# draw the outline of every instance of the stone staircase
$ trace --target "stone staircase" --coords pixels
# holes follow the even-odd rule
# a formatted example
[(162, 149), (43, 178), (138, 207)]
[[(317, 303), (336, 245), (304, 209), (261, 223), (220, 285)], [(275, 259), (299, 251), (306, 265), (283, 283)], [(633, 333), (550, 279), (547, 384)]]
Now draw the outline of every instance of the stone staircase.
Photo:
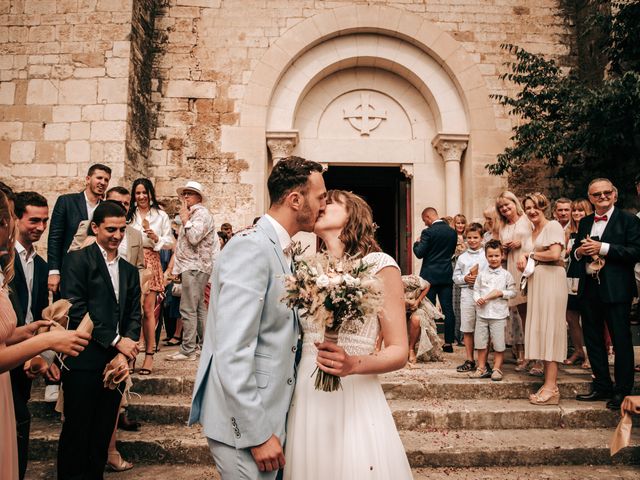
[[(513, 364), (505, 365), (505, 381), (473, 380), (455, 372), (455, 365), (461, 362), (461, 348), (444, 363), (433, 363), (380, 376), (383, 386), (411, 464), (419, 479), (423, 468), (483, 468), (567, 465), (583, 466), (602, 465), (601, 469), (627, 467), (640, 464), (640, 422), (636, 422), (631, 445), (613, 458), (609, 456), (608, 442), (619, 419), (619, 414), (605, 409), (604, 402), (582, 403), (574, 400), (575, 394), (587, 392), (590, 380), (589, 373), (579, 368), (562, 368), (560, 382), (562, 399), (560, 406), (533, 406), (526, 399), (542, 382), (538, 379), (515, 372)], [(142, 422), (143, 426), (139, 432), (118, 432), (119, 448), (125, 458), (139, 465), (170, 465), (187, 464), (204, 468), (211, 464), (211, 457), (199, 426), (186, 427), (196, 362), (189, 362), (176, 365), (162, 359), (172, 350), (165, 348), (156, 358), (154, 375), (147, 377), (135, 377), (134, 391), (141, 397), (132, 397), (129, 408), (130, 416)], [(58, 418), (50, 404), (43, 403), (41, 390), (35, 387), (31, 407), (33, 415), (30, 458), (51, 464), (48, 468), (53, 469), (60, 426)]]

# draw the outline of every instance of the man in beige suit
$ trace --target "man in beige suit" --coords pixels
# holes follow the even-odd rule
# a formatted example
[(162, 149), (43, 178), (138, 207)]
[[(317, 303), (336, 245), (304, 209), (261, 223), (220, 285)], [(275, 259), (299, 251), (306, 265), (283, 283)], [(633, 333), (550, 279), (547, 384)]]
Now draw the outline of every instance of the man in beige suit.
[[(119, 253), (121, 257), (139, 269), (144, 269), (144, 258), (141, 233), (131, 226), (127, 226), (125, 235), (119, 249)], [(88, 237), (88, 230), (91, 219), (80, 222), (76, 233), (70, 246), (69, 251), (73, 251), (87, 246), (95, 241), (95, 236)], [(128, 190), (123, 187), (117, 186), (110, 189), (106, 192), (106, 200), (113, 200), (121, 203), (128, 212), (131, 196)]]

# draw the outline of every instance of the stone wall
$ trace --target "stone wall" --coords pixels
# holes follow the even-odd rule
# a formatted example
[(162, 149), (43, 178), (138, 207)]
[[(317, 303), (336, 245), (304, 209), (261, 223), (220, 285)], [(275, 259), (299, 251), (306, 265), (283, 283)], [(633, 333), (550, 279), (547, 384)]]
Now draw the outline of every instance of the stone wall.
[(0, 151), (0, 176), (15, 188), (41, 191), (53, 201), (58, 194), (82, 189), (88, 165), (95, 163), (105, 163), (113, 168), (112, 186), (122, 182), (129, 156), (133, 165), (140, 165), (140, 157), (145, 158), (149, 128), (136, 128), (131, 122), (139, 119), (131, 111), (137, 111), (144, 116), (143, 100), (131, 100), (132, 94), (139, 95), (136, 85), (145, 85), (145, 62), (149, 63), (150, 42), (144, 36), (150, 34), (150, 10), (154, 0), (5, 0), (0, 2)]
[[(562, 0), (343, 0), (0, 0), (0, 176), (18, 189), (36, 189), (53, 199), (60, 193), (81, 188), (87, 165), (100, 161), (114, 167), (113, 184), (127, 185), (137, 175), (147, 175), (156, 183), (160, 197), (175, 197), (175, 188), (189, 177), (204, 182), (217, 223), (227, 219), (237, 225), (247, 222), (264, 207), (255, 186), (261, 182), (249, 167), (266, 154), (266, 144), (255, 151), (256, 158), (224, 147), (221, 128), (240, 124), (246, 87), (262, 56), (278, 38), (313, 15), (348, 5), (385, 5), (412, 13), (437, 25), (461, 44), (480, 71), (489, 93), (509, 93), (512, 87), (499, 79), (509, 55), (499, 48), (501, 43), (514, 43), (531, 51), (557, 57), (567, 66), (573, 63), (574, 26)], [(498, 129), (507, 135), (516, 120), (494, 101), (493, 106)]]

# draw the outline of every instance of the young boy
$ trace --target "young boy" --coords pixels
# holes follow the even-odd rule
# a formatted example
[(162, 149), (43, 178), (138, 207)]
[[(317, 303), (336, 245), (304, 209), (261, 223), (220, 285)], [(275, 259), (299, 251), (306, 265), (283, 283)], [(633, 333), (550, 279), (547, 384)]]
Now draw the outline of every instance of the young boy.
[(474, 333), (476, 321), (476, 314), (475, 301), (473, 297), (473, 287), (479, 272), (485, 269), (488, 265), (482, 245), (482, 235), (483, 227), (478, 223), (471, 223), (465, 231), (465, 239), (468, 249), (459, 256), (453, 274), (453, 282), (461, 288), (460, 303), (460, 330), (464, 336), (466, 358), (465, 362), (456, 368), (457, 372), (469, 372), (477, 368), (474, 359)]
[[(489, 268), (479, 272), (474, 284), (473, 298), (476, 304), (476, 321), (474, 341), (478, 356), (477, 370), (469, 377), (476, 378), (490, 378), (494, 381), (501, 381), (503, 377), (502, 368), (505, 346), (505, 331), (507, 318), (509, 314), (508, 299), (515, 297), (516, 293), (514, 280), (511, 274), (501, 266), (502, 258), (502, 247), (499, 240), (491, 240), (485, 244), (485, 253)], [(494, 352), (494, 366), (492, 374), (487, 368), (488, 337), (491, 336)]]

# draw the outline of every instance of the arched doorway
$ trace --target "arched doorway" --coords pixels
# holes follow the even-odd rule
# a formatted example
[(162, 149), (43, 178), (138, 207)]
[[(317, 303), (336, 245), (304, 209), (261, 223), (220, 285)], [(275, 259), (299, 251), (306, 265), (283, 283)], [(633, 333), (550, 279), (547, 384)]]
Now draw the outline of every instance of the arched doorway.
[(410, 236), (411, 228), (410, 209), (411, 187), (410, 180), (401, 171), (399, 167), (369, 166), (330, 166), (324, 175), (325, 183), (328, 189), (338, 189), (351, 191), (363, 197), (373, 211), (373, 219), (378, 227), (376, 237), (383, 251), (395, 258), (401, 268), (403, 274), (412, 273), (412, 261), (410, 253)]

